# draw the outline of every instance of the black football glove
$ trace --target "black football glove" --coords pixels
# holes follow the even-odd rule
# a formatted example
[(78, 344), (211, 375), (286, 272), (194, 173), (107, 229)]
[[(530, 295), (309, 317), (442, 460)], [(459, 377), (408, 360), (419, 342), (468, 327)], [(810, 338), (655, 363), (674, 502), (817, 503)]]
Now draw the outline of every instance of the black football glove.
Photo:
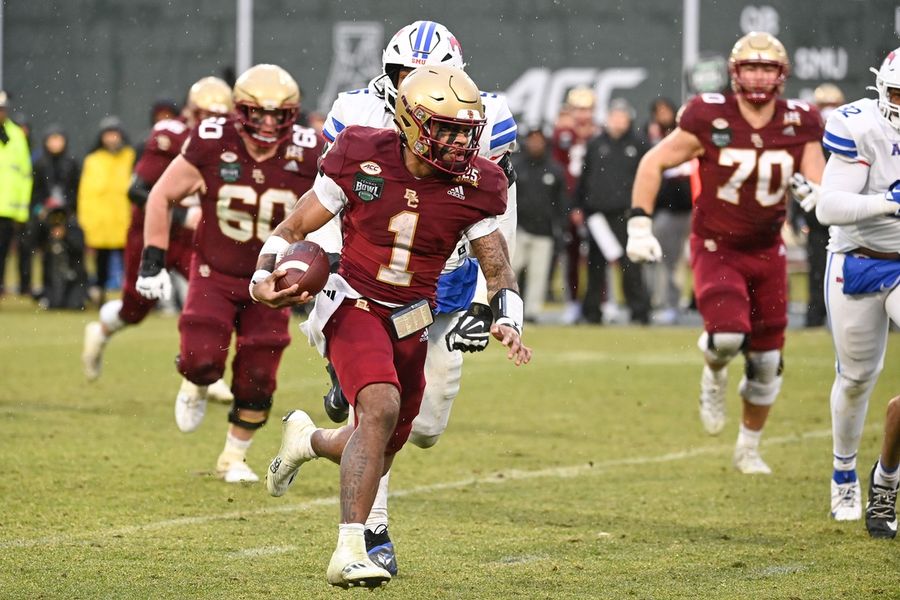
[(493, 320), (493, 315), (489, 306), (478, 303), (472, 303), (467, 311), (458, 321), (455, 327), (445, 335), (445, 339), (448, 350), (459, 350), (463, 352), (479, 352), (485, 349), (490, 339), (490, 330)]

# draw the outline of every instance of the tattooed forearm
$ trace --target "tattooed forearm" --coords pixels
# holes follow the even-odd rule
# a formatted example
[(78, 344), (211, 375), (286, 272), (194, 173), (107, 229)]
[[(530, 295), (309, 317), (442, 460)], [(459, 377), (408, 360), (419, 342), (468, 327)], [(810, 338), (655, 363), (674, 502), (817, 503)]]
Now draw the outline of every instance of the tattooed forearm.
[(477, 239), (471, 242), (472, 252), (479, 261), (487, 283), (488, 298), (492, 297), (499, 289), (508, 288), (518, 291), (517, 281), (510, 265), (508, 251), (505, 240), (498, 230), (490, 234)]

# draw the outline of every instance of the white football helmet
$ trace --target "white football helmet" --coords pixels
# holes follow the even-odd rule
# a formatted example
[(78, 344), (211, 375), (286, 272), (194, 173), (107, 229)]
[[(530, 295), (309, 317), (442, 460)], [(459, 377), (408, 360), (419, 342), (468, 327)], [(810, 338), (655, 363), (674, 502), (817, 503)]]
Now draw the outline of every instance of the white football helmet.
[(404, 27), (393, 36), (384, 50), (382, 58), (383, 72), (373, 83), (382, 90), (388, 110), (395, 112), (399, 71), (404, 68), (413, 69), (423, 65), (445, 65), (463, 70), (465, 66), (461, 47), (453, 34), (441, 24), (431, 21), (417, 21)]
[(889, 53), (878, 70), (871, 68), (871, 72), (876, 75), (875, 88), (870, 87), (867, 89), (874, 89), (878, 94), (878, 107), (881, 114), (893, 128), (900, 130), (900, 105), (890, 102), (889, 88), (900, 89), (900, 48)]

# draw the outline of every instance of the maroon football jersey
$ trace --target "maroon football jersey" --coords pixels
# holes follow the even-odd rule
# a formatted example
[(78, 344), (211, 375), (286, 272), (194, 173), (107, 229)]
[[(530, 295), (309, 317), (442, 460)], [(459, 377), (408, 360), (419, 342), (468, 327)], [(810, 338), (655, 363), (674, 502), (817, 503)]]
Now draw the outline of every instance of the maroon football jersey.
[[(134, 168), (134, 173), (148, 184), (148, 188), (153, 186), (171, 162), (179, 153), (190, 132), (185, 120), (180, 119), (165, 119), (156, 123), (145, 143), (144, 150)], [(143, 231), (144, 215), (144, 210), (143, 206), (134, 205), (132, 209), (132, 218), (131, 227)]]
[(322, 172), (336, 182), (349, 200), (343, 211), (343, 247), (339, 273), (361, 294), (372, 299), (386, 302), (406, 303), (427, 297), (433, 306), (437, 277), (466, 229), (484, 219), (503, 214), (506, 206), (507, 181), (501, 168), (488, 160), (478, 156), (465, 176), (439, 176), (417, 179), (410, 174), (404, 163), (397, 131), (349, 125), (338, 137), (321, 162)]
[(166, 119), (156, 123), (145, 143), (144, 150), (139, 161), (135, 166), (134, 171), (144, 181), (151, 186), (159, 179), (169, 164), (179, 153), (190, 132), (184, 119)]
[(753, 129), (740, 113), (735, 95), (711, 93), (697, 96), (690, 100), (680, 116), (679, 127), (699, 138), (705, 152), (700, 158), (701, 194), (696, 200), (692, 222), (692, 232), (705, 239), (714, 239), (733, 246), (746, 247), (761, 247), (770, 245), (778, 239), (786, 212), (785, 195), (790, 176), (799, 169), (805, 143), (822, 139), (822, 125), (817, 109), (802, 101), (777, 99), (774, 115), (770, 122), (760, 129)]
[(202, 217), (195, 236), (196, 251), (203, 262), (219, 272), (238, 277), (250, 277), (255, 269), (258, 254), (264, 242), (301, 195), (311, 187), (317, 171), (316, 162), (321, 151), (322, 141), (312, 129), (294, 125), (292, 136), (280, 145), (275, 156), (258, 164), (248, 153), (232, 118), (212, 117), (202, 122), (192, 131), (182, 155), (203, 174), (206, 190), (201, 196)]

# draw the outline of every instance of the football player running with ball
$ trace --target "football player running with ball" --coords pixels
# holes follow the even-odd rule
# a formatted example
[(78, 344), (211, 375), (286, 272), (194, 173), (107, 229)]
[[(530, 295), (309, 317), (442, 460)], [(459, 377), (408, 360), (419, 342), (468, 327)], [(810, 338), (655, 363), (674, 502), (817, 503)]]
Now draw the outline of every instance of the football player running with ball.
[[(312, 185), (322, 144), (314, 130), (295, 125), (300, 99), (298, 84), (286, 71), (274, 65), (255, 65), (240, 76), (234, 86), (235, 116), (206, 119), (192, 132), (180, 155), (174, 160), (151, 191), (146, 208), (145, 245), (136, 289), (149, 299), (168, 296), (172, 286), (165, 265), (171, 207), (189, 194), (199, 193), (202, 216), (197, 229), (187, 300), (178, 324), (181, 336), (177, 370), (200, 391), (222, 377), (233, 332), (236, 336), (236, 351), (232, 365), (232, 389), (234, 397), (225, 446), (217, 461), (216, 474), (227, 482), (259, 481), (244, 459), (255, 432), (267, 422), (276, 385), (276, 373), (283, 351), (289, 342), (287, 309), (274, 311), (251, 301), (246, 283), (253, 273), (257, 255), (277, 223)], [(185, 394), (183, 389), (176, 398), (175, 415), (179, 430), (190, 433), (199, 426), (205, 414), (206, 394)]]
[[(829, 254), (826, 269), (826, 307), (836, 354), (836, 374), (830, 397), (833, 437), (833, 473), (831, 481), (831, 514), (835, 520), (859, 520), (862, 515), (861, 492), (856, 470), (857, 457), (870, 395), (883, 368), (890, 322), (900, 323), (900, 187), (900, 169), (895, 156), (900, 146), (900, 48), (889, 54), (875, 74), (876, 99), (864, 98), (838, 108), (831, 113), (826, 123), (823, 144), (831, 152), (824, 173), (816, 215), (820, 222), (830, 226)], [(876, 485), (896, 490), (898, 478), (897, 461), (877, 463), (872, 475)]]
[(819, 182), (824, 163), (820, 142), (822, 127), (818, 111), (807, 103), (779, 98), (789, 70), (788, 56), (782, 44), (770, 34), (753, 32), (742, 37), (731, 50), (729, 65), (733, 94), (704, 93), (693, 98), (683, 108), (678, 127), (645, 155), (638, 168), (632, 195), (632, 215), (628, 222), (627, 255), (634, 261), (659, 261), (661, 248), (652, 231), (652, 215), (663, 170), (698, 157), (703, 188), (693, 210), (690, 249), (698, 307), (705, 325), (698, 344), (706, 359), (701, 378), (700, 415), (705, 430), (712, 435), (720, 433), (725, 424), (727, 364), (741, 352), (745, 357), (745, 373), (738, 387), (744, 409), (732, 463), (743, 474), (769, 474), (771, 470), (758, 453), (762, 429), (782, 384), (784, 334), (787, 323), (786, 293), (787, 289), (786, 252), (780, 234), (786, 211), (785, 196), (792, 176), (805, 177), (795, 187), (814, 193), (807, 181)]
[(344, 241), (339, 269), (316, 299), (316, 305), (305, 326), (309, 338), (331, 362), (346, 396), (354, 408), (354, 419), (343, 428), (318, 430), (304, 411), (293, 411), (284, 418), (282, 444), (267, 473), (267, 487), (273, 496), (283, 495), (303, 463), (320, 456), (340, 464), (341, 512), (338, 543), (327, 570), (327, 582), (340, 587), (376, 587), (389, 581), (392, 575), (367, 556), (364, 532), (380, 480), (409, 436), (425, 390), (425, 363), (438, 279), (461, 237), (467, 239), (485, 274), (494, 321), (489, 332), (508, 349), (508, 357), (518, 365), (529, 362), (532, 351), (521, 343), (523, 308), (508, 258), (506, 242), (498, 230), (498, 218), (506, 209), (507, 180), (501, 168), (478, 155), (479, 133), (485, 122), (480, 91), (463, 71), (449, 66), (423, 66), (410, 73), (399, 86), (396, 103), (397, 130), (348, 125), (323, 158), (314, 187), (275, 231), (262, 250), (252, 288), (253, 297), (271, 306), (307, 301), (308, 294), (296, 295), (296, 286), (276, 293), (275, 280), (285, 272), (266, 273), (274, 268), (277, 252), (326, 224), (333, 216), (343, 212)]
[[(156, 303), (138, 293), (135, 287), (143, 248), (144, 208), (150, 190), (172, 160), (177, 157), (192, 128), (207, 117), (227, 115), (232, 109), (232, 89), (223, 81), (215, 77), (205, 77), (192, 85), (189, 91), (184, 116), (178, 119), (164, 119), (154, 125), (141, 158), (136, 165), (128, 194), (133, 206), (124, 255), (125, 273), (122, 298), (106, 302), (99, 311), (99, 320), (88, 323), (85, 330), (82, 360), (86, 377), (91, 381), (98, 379), (101, 373), (103, 351), (112, 337), (127, 327), (141, 323)], [(173, 211), (173, 223), (167, 255), (166, 268), (177, 270), (184, 278), (188, 277), (193, 249), (193, 238), (198, 208), (179, 206)], [(221, 379), (209, 386), (209, 396), (227, 402), (233, 399), (227, 384)], [(185, 379), (182, 386), (189, 389), (194, 385)]]
[[(492, 315), (487, 302), (483, 276), (469, 254), (467, 240), (462, 239), (444, 267), (438, 281), (437, 308), (429, 334), (425, 373), (427, 383), (420, 411), (413, 424), (409, 442), (422, 448), (435, 446), (448, 424), (452, 405), (459, 392), (463, 365), (463, 352), (480, 352), (487, 346)], [(411, 70), (421, 65), (444, 65), (464, 69), (462, 50), (454, 35), (444, 25), (431, 21), (417, 21), (400, 29), (383, 50), (383, 72), (364, 89), (340, 93), (326, 119), (323, 135), (332, 143), (347, 125), (356, 125), (393, 129), (398, 86)], [(506, 210), (498, 221), (511, 257), (515, 252), (516, 210), (516, 185), (510, 155), (516, 141), (516, 123), (503, 96), (481, 92), (486, 123), (479, 140), (479, 155), (496, 163), (503, 169), (508, 181)], [(366, 542), (371, 558), (395, 576), (398, 568), (394, 546), (388, 534), (388, 487), (390, 472), (382, 479), (372, 511), (366, 523)], [(347, 402), (329, 365), (333, 386), (325, 398), (325, 408), (332, 420), (342, 422), (347, 419)], [(339, 252), (341, 240), (336, 218), (327, 227), (309, 236), (331, 252)]]

